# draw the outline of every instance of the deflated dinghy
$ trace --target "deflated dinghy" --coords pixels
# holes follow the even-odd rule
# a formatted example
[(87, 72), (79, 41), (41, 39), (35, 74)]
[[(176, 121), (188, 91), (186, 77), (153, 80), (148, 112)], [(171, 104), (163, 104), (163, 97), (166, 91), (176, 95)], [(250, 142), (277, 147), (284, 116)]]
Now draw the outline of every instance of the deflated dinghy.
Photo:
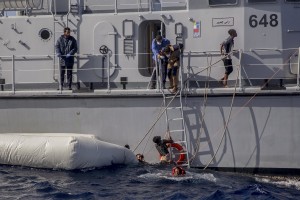
[(128, 164), (137, 163), (134, 153), (130, 150), (124, 147), (114, 144), (105, 142), (98, 139), (94, 135), (74, 134), (61, 134), (57, 133), (37, 134), (0, 134), (0, 164), (17, 165), (40, 168), (63, 169), (71, 170), (87, 168), (108, 166), (114, 164)]

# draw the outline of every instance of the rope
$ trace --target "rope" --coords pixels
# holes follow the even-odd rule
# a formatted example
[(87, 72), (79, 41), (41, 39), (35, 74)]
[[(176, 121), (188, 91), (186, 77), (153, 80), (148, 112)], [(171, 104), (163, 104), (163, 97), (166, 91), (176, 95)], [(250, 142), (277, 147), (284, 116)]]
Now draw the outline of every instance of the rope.
[[(235, 97), (236, 93), (237, 80), (236, 78), (235, 91), (232, 99), (231, 106), (230, 113), (229, 113), (227, 121), (224, 127), (224, 131), (222, 135), (222, 137), (216, 152), (215, 153), (211, 159), (208, 163), (204, 168), (203, 170), (205, 170), (211, 163), (215, 158), (218, 152), (223, 140), (226, 133), (226, 130), (228, 127), (229, 122), (236, 117), (239, 112), (243, 109), (256, 97), (259, 92), (255, 93), (238, 111), (232, 116), (234, 117), (230, 119), (232, 113), (232, 109), (233, 101)], [(267, 80), (262, 87), (265, 87), (274, 77), (281, 69), (279, 69)], [(288, 62), (290, 59), (289, 57), (284, 63)], [(240, 70), (240, 67), (237, 69)], [(294, 55), (296, 53), (295, 51)]]
[(226, 131), (228, 127), (229, 122), (231, 117), (233, 105), (236, 94), (236, 91), (238, 82), (238, 78), (239, 74), (240, 66), (239, 66), (236, 80), (235, 84), (235, 88), (231, 102), (229, 115), (228, 116), (226, 123), (224, 127), (224, 130), (222, 135), (221, 140), (215, 153), (211, 159), (208, 163), (204, 168), (204, 170), (208, 167), (215, 158), (219, 150), (224, 138), (226, 134)]
[[(205, 87), (204, 98), (203, 105), (204, 109), (202, 113), (200, 125), (200, 132), (196, 143), (196, 147), (193, 155), (191, 156), (190, 160), (191, 164), (195, 158), (196, 155), (200, 148), (200, 139), (202, 134), (202, 130), (204, 119), (206, 112), (206, 108), (208, 96), (208, 91), (207, 93), (209, 86), (208, 76), (209, 78), (211, 73), (211, 68), (209, 68), (209, 71), (207, 73), (207, 78), (205, 83)], [(207, 59), (207, 63), (208, 65), (211, 64), (212, 60), (212, 55), (211, 58), (210, 62), (208, 62), (208, 56)]]
[[(155, 126), (160, 119), (164, 113), (168, 108), (175, 98), (176, 98), (178, 94), (181, 90), (177, 90), (173, 97), (167, 105), (163, 110), (164, 111), (160, 112), (156, 120), (152, 125), (150, 128), (138, 144), (134, 149), (133, 152), (135, 152), (138, 147), (143, 141), (146, 137), (151, 131)], [(202, 70), (194, 74), (187, 79), (185, 80), (183, 85), (185, 85), (189, 79), (198, 74), (201, 73), (206, 70), (218, 63), (223, 59), (232, 54), (233, 52), (229, 54), (224, 57), (223, 57), (219, 60), (218, 60), (212, 64), (208, 66)]]

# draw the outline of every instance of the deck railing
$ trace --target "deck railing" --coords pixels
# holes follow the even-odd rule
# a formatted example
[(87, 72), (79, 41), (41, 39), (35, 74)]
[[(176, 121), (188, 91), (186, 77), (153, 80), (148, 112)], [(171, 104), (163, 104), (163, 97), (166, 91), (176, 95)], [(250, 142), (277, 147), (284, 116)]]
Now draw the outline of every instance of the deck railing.
[[(270, 76), (260, 77), (260, 79), (267, 79), (269, 80), (274, 78), (271, 73), (275, 74), (279, 71), (285, 70), (285, 72), (289, 69), (285, 67), (290, 67), (291, 76), (281, 77), (279, 78), (295, 80), (295, 86), (300, 90), (300, 47), (296, 49), (252, 49), (248, 51), (239, 50), (235, 52), (236, 57), (234, 60), (234, 69), (236, 76), (230, 75), (230, 81), (237, 80), (238, 82), (237, 87), (241, 89), (244, 88), (243, 81), (248, 80), (255, 79), (255, 77), (247, 77), (246, 66), (250, 69), (255, 68), (260, 69), (261, 65), (275, 67), (270, 70)], [(35, 69), (34, 61), (49, 63), (49, 67), (56, 59), (55, 63), (59, 63), (55, 55), (14, 55), (10, 56), (0, 56), (1, 61), (6, 63), (5, 69), (3, 68), (5, 65), (0, 66), (0, 79), (7, 79), (5, 84), (7, 85), (6, 90), (10, 84), (13, 94), (16, 90), (16, 85), (28, 84), (35, 85), (40, 83), (37, 81), (18, 81), (24, 74), (29, 73), (31, 77), (39, 77), (39, 73), (42, 73), (42, 76), (49, 75), (49, 73), (53, 73), (53, 80), (51, 81), (41, 82), (43, 83), (60, 85), (60, 70), (58, 64), (51, 68)], [(79, 54), (75, 56), (76, 58), (76, 62), (73, 69), (75, 76), (86, 71), (93, 73), (96, 72), (102, 72), (102, 77), (96, 77), (107, 86), (101, 89), (112, 90), (111, 83), (121, 83), (114, 77), (113, 81), (111, 75), (112, 70), (118, 70), (121, 72), (126, 72), (126, 76), (128, 75), (130, 81), (135, 81), (134, 79), (138, 78), (137, 83), (146, 83), (142, 89), (139, 85), (140, 89), (145, 90), (152, 77), (145, 77), (140, 74), (139, 70), (149, 71), (152, 67), (148, 66), (141, 68), (134, 66), (127, 66), (117, 67), (112, 65), (111, 60), (113, 56), (121, 57), (129, 56), (124, 54), (108, 54), (104, 55), (100, 54)], [(220, 62), (221, 57), (219, 51), (189, 51), (182, 54), (182, 65), (181, 67), (187, 89), (192, 89), (191, 81), (212, 81), (216, 82), (218, 80), (216, 75), (221, 76), (223, 75), (224, 67), (222, 62)], [(243, 61), (244, 55), (254, 53), (252, 52), (262, 51), (266, 52), (275, 51), (286, 54), (288, 50), (289, 57), (283, 64), (249, 63), (245, 64)], [(100, 67), (96, 66), (90, 66), (87, 68), (82, 68), (82, 64), (79, 62), (88, 62), (93, 57), (99, 61), (103, 57), (105, 57), (105, 61)], [(193, 59), (202, 61), (207, 59), (207, 63), (194, 66), (192, 63)], [(31, 66), (27, 63), (25, 67), (19, 65), (26, 62), (31, 62)], [(207, 71), (213, 69), (215, 73), (212, 75)], [(193, 76), (197, 73), (201, 74), (203, 76)], [(10, 61), (11, 63), (11, 69), (8, 68)], [(85, 80), (85, 82), (96, 82), (92, 80), (91, 81)], [(260, 73), (258, 69), (256, 73)], [(12, 77), (8, 77), (10, 73)], [(31, 87), (34, 91), (34, 86)], [(152, 57), (149, 54), (147, 56)], [(138, 54), (135, 55), (137, 58)]]

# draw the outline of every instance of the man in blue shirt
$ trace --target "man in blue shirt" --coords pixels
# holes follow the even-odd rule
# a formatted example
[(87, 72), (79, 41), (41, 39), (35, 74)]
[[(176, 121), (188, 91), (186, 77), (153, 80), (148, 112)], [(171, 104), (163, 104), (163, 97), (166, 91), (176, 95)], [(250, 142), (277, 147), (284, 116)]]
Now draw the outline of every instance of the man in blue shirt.
[[(161, 67), (162, 67), (161, 71), (161, 75), (162, 87), (165, 88), (166, 77), (167, 69), (167, 64), (166, 59), (165, 57), (160, 55), (160, 53), (162, 49), (170, 44), (170, 42), (168, 39), (164, 38), (160, 35), (157, 35), (155, 39), (152, 40), (152, 47), (151, 45), (153, 56), (153, 63), (154, 69), (153, 74), (151, 78), (151, 84), (152, 82), (151, 89), (155, 89), (156, 83), (156, 66), (159, 67), (159, 63), (157, 62), (161, 62)], [(158, 72), (159, 74), (159, 70), (158, 68)]]

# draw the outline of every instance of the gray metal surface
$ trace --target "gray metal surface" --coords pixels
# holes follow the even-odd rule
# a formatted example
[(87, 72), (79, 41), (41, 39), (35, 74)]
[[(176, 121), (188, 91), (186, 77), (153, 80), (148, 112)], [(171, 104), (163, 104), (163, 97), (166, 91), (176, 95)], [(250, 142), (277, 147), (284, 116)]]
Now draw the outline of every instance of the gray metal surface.
[[(233, 94), (238, 93), (232, 108), (233, 114), (220, 150), (210, 166), (214, 167), (261, 168), (293, 168), (300, 169), (299, 158), (299, 115), (300, 61), (299, 57), (300, 45), (299, 4), (280, 1), (273, 3), (250, 3), (238, 0), (234, 4), (220, 5), (208, 5), (209, 1), (187, 0), (180, 1), (132, 0), (74, 0), (14, 1), (2, 0), (0, 4), (0, 49), (0, 78), (4, 91), (0, 91), (0, 132), (68, 132), (95, 134), (108, 141), (123, 145), (127, 143), (133, 147), (141, 140), (156, 118), (162, 102), (162, 96), (159, 90), (146, 90), (152, 71), (151, 40), (160, 32), (174, 44), (178, 41), (184, 42), (184, 50), (182, 60), (183, 82), (188, 86), (184, 92), (189, 96), (183, 101), (186, 130), (189, 139), (189, 153), (195, 156), (190, 166), (203, 167), (209, 162), (219, 144), (222, 130), (227, 118)], [(68, 91), (56, 91), (59, 68), (53, 45), (66, 26), (71, 27), (71, 34), (78, 40), (78, 52), (75, 59), (74, 72), (74, 85), (81, 86), (80, 90)], [(224, 68), (219, 51), (221, 42), (228, 37), (227, 31), (232, 28), (237, 29), (238, 36), (235, 40), (233, 59), (234, 71), (229, 77), (229, 88), (222, 88), (218, 81), (224, 74)], [(157, 156), (150, 141), (137, 149), (141, 152), (146, 145), (144, 153), (147, 161), (158, 161)], [(165, 131), (165, 123), (162, 119), (152, 133), (163, 135)], [(21, 11), (18, 16), (5, 16), (3, 10), (12, 10)], [(104, 45), (109, 49), (107, 54), (100, 53), (99, 48)], [(203, 111), (206, 117), (201, 125)], [(204, 101), (207, 92), (210, 96)], [(181, 27), (179, 34), (176, 28)]]
[[(111, 98), (102, 96), (97, 98), (88, 98), (84, 97), (78, 98), (59, 97), (51, 98), (16, 98), (0, 99), (0, 117), (1, 133), (13, 132), (26, 133), (53, 132), (94, 134), (106, 141), (122, 145), (129, 144), (132, 149), (139, 143), (157, 118), (162, 101), (160, 97), (147, 98), (125, 97), (117, 97)], [(256, 97), (250, 104), (244, 105), (251, 97), (239, 97), (234, 101), (233, 114), (220, 150), (211, 166), (218, 167), (230, 167), (245, 168), (249, 167), (266, 168), (299, 168), (299, 158), (300, 126), (298, 122), (300, 110), (300, 96), (278, 96), (265, 96)], [(208, 163), (220, 142), (224, 123), (227, 119), (230, 107), (231, 97), (219, 97), (209, 98), (203, 125), (201, 125), (201, 118), (203, 111), (203, 97), (189, 97), (184, 108), (184, 114), (189, 141), (189, 153), (196, 156), (191, 166), (202, 167)], [(144, 153), (147, 161), (152, 162), (158, 162), (158, 155), (151, 140), (154, 135), (164, 135), (166, 130), (163, 116), (153, 130), (139, 146), (136, 153)], [(195, 154), (194, 150), (197, 144), (198, 137), (201, 137), (200, 150)], [(147, 142), (149, 137), (151, 141)]]

